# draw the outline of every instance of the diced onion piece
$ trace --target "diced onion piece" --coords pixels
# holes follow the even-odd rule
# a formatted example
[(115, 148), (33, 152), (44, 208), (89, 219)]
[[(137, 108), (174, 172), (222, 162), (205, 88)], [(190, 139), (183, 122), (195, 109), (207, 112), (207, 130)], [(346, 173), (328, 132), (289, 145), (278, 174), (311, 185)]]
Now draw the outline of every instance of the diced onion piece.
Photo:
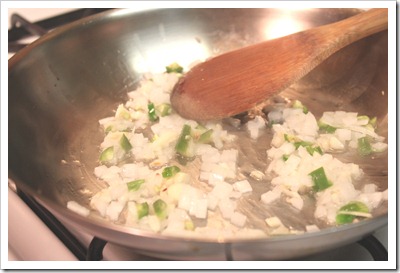
[(177, 172), (173, 178), (174, 179), (174, 183), (182, 183), (186, 184), (190, 183), (190, 178), (189, 174), (182, 172), (178, 172), (178, 174)]
[(279, 228), (273, 229), (270, 233), (270, 235), (286, 235), (291, 233), (291, 231), (286, 227), (282, 225), (282, 226), (277, 227)]
[(363, 190), (364, 193), (371, 193), (376, 192), (377, 188), (377, 185), (371, 183), (369, 184), (364, 185)]
[(245, 215), (239, 212), (235, 211), (230, 219), (231, 223), (239, 227), (243, 227), (245, 225), (247, 218)]
[(264, 119), (260, 116), (256, 116), (255, 119), (248, 121), (247, 126), (247, 128), (250, 134), (250, 136), (252, 139), (256, 139), (259, 137), (260, 131), (261, 129), (266, 127)]
[(67, 208), (76, 213), (85, 217), (86, 217), (90, 214), (90, 210), (76, 202), (77, 201), (68, 201), (67, 206)]
[(178, 203), (181, 197), (184, 187), (185, 184), (183, 183), (175, 183), (171, 185), (167, 188), (167, 191), (168, 195), (173, 202)]
[(329, 144), (332, 149), (337, 150), (343, 150), (345, 147), (343, 143), (337, 138), (333, 136), (332, 136), (329, 141)]
[(209, 172), (201, 171), (200, 172), (199, 179), (202, 181), (208, 181), (210, 177), (210, 173)]
[(236, 202), (227, 198), (223, 199), (221, 199), (218, 204), (218, 206), (223, 218), (230, 220), (236, 208)]
[(236, 182), (233, 185), (233, 189), (239, 192), (243, 193), (247, 193), (252, 191), (253, 190), (248, 180), (244, 180)]
[(182, 194), (179, 196), (178, 207), (179, 208), (186, 210), (187, 212), (194, 211), (194, 207), (196, 206), (197, 202), (198, 199), (202, 199), (203, 197), (200, 190), (189, 185), (183, 183)]
[(130, 115), (129, 111), (125, 108), (123, 104), (120, 104), (117, 109), (116, 112), (115, 117), (118, 118), (126, 119), (130, 119)]
[(112, 199), (110, 195), (110, 192), (106, 190), (104, 190), (97, 193), (97, 194), (93, 196), (90, 202), (91, 207), (98, 211), (102, 217), (105, 217), (107, 208)]
[(218, 183), (222, 182), (224, 181), (224, 177), (222, 175), (214, 173), (209, 173), (208, 182), (209, 185), (214, 186)]
[(315, 232), (320, 231), (320, 230), (318, 226), (313, 224), (314, 225), (307, 225), (306, 227), (306, 231), (309, 232)]
[(350, 141), (351, 139), (351, 131), (348, 129), (347, 129), (340, 128), (335, 131), (335, 136), (342, 142)]
[(358, 200), (364, 203), (371, 209), (376, 208), (383, 200), (383, 193), (381, 192), (373, 192), (369, 193), (364, 193), (360, 194)]
[(276, 228), (283, 225), (281, 221), (278, 217), (274, 216), (272, 217), (266, 218), (265, 221), (269, 227), (270, 226), (272, 228)]
[(258, 170), (253, 170), (252, 172), (251, 170), (250, 176), (255, 179), (257, 180), (261, 180), (264, 179), (265, 175), (264, 173)]
[(266, 204), (269, 204), (280, 198), (282, 192), (276, 191), (271, 190), (261, 195), (261, 201)]
[(127, 211), (126, 222), (125, 224), (129, 226), (135, 226), (137, 222), (138, 218), (138, 213), (136, 205), (136, 203), (132, 201), (131, 201), (127, 203)]
[(293, 198), (288, 198), (288, 202), (294, 207), (299, 210), (301, 210), (303, 207), (304, 202), (302, 198), (300, 197), (291, 197)]
[(237, 191), (232, 191), (229, 197), (230, 198), (235, 199), (239, 199), (242, 195), (242, 193)]
[(208, 200), (204, 198), (201, 198), (193, 200), (192, 201), (189, 211), (189, 214), (198, 218), (204, 219), (207, 218), (207, 212), (208, 204)]
[(207, 205), (208, 203), (208, 209), (209, 209), (213, 211), (215, 210), (218, 205), (219, 199), (218, 197), (213, 194), (208, 194), (207, 197), (208, 201)]
[(222, 181), (216, 184), (216, 185), (211, 192), (211, 194), (215, 195), (217, 198), (222, 199), (229, 197), (229, 196), (233, 189), (233, 186), (230, 184)]
[(269, 112), (268, 113), (268, 120), (270, 124), (274, 124), (281, 123), (283, 122), (282, 113), (282, 111), (280, 110), (273, 110)]
[(147, 215), (148, 224), (151, 230), (155, 232), (157, 232), (161, 230), (161, 223), (159, 218), (155, 215), (149, 215), (148, 217)]
[(111, 221), (117, 221), (121, 212), (125, 205), (124, 203), (117, 201), (112, 201), (108, 206), (106, 210), (106, 215), (108, 216)]
[(226, 150), (223, 150), (221, 153), (220, 161), (225, 162), (236, 162), (237, 160), (238, 154), (238, 150), (234, 149), (230, 149)]
[(372, 142), (371, 147), (374, 152), (383, 152), (387, 150), (388, 146), (388, 144), (381, 142), (375, 142), (377, 143), (373, 143)]

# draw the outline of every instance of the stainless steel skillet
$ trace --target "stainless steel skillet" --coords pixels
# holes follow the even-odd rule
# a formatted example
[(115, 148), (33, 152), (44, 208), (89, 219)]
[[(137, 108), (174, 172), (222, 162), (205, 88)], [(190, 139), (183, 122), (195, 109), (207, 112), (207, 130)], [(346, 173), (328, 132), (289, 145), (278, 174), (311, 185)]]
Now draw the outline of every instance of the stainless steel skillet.
[[(97, 125), (99, 119), (109, 115), (116, 105), (125, 99), (125, 93), (136, 86), (142, 73), (164, 67), (166, 63), (176, 61), (186, 66), (195, 58), (202, 58), (273, 37), (276, 29), (291, 26), (287, 31), (296, 31), (339, 20), (358, 12), (352, 9), (315, 9), (294, 11), (271, 9), (165, 9), (138, 13), (127, 10), (118, 10), (87, 18), (55, 30), (19, 52), (9, 62), (9, 99), (8, 104), (9, 176), (23, 190), (32, 196), (62, 220), (89, 231), (98, 237), (136, 249), (144, 253), (163, 258), (211, 260), (226, 258), (227, 253), (235, 259), (289, 259), (315, 253), (356, 241), (387, 223), (387, 206), (383, 205), (375, 214), (375, 218), (355, 224), (325, 229), (316, 233), (251, 240), (229, 240), (222, 242), (208, 240), (173, 238), (133, 229), (110, 223), (97, 217), (84, 218), (66, 209), (66, 202), (73, 199), (87, 205), (91, 194), (103, 186), (92, 175), (98, 156), (98, 145), (103, 137)], [(316, 115), (322, 111), (339, 109), (357, 111), (372, 116), (377, 116), (380, 121), (381, 135), (387, 136), (387, 33), (383, 32), (362, 40), (347, 47), (333, 56), (304, 78), (283, 92), (284, 97), (301, 99)], [(387, 154), (382, 154), (373, 159), (361, 163), (382, 191), (387, 188)]]

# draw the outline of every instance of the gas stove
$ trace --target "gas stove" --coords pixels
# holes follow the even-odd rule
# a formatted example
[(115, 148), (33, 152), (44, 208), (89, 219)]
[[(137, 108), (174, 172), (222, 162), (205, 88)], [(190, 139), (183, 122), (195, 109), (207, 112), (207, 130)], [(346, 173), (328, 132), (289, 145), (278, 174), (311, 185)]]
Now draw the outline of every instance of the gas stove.
[[(63, 264), (57, 264), (62, 261), (160, 261), (160, 259), (139, 254), (133, 250), (126, 247), (103, 241), (84, 231), (75, 229), (67, 223), (63, 223), (42, 207), (32, 198), (16, 188), (14, 182), (9, 180), (8, 195), (8, 261), (12, 262), (11, 269), (26, 268), (25, 263), (17, 263), (24, 261), (59, 261), (55, 264), (51, 263), (52, 268), (65, 268)], [(65, 24), (86, 16), (106, 10), (107, 9), (42, 9), (9, 9), (9, 18), (10, 22), (8, 35), (9, 45), (9, 58), (18, 50), (35, 39), (42, 34), (60, 25)], [(388, 238), (388, 226), (386, 225), (364, 240), (336, 249), (301, 259), (301, 261), (362, 261), (387, 260)], [(227, 254), (226, 260), (233, 260)], [(33, 26), (28, 22), (38, 22)]]

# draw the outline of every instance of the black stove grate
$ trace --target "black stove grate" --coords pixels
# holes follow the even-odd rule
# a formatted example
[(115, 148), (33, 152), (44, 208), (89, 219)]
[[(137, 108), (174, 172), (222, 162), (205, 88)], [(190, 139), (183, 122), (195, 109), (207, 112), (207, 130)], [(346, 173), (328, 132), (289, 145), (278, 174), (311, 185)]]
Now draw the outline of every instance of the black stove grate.
[(26, 46), (26, 44), (19, 42), (23, 39), (35, 36), (40, 36), (55, 28), (91, 15), (92, 15), (106, 11), (111, 9), (109, 8), (90, 8), (88, 9), (80, 9), (72, 11), (68, 13), (63, 14), (36, 22), (30, 22), (18, 14), (12, 14), (11, 19), (11, 28), (8, 32), (8, 44), (9, 48), (7, 52), (14, 53)]

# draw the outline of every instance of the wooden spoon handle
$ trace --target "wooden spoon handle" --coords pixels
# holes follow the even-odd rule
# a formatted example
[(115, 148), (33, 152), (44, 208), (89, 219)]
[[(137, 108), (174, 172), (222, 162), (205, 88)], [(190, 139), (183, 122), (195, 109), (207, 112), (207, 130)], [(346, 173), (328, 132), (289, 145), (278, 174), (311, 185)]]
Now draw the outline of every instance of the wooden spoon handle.
[(175, 110), (182, 116), (189, 119), (202, 120), (218, 119), (234, 115), (250, 109), (286, 88), (309, 72), (327, 58), (340, 49), (360, 39), (388, 28), (387, 9), (373, 9), (341, 21), (253, 45), (223, 54), (199, 64), (192, 68), (176, 85), (171, 95), (171, 102)]
[(388, 10), (384, 8), (381, 9), (372, 9), (338, 22), (316, 28), (309, 31), (308, 33), (314, 35), (316, 40), (323, 44), (327, 44), (327, 47), (322, 49), (327, 52), (328, 56), (340, 49), (356, 41), (373, 34), (388, 29)]
[[(355, 41), (388, 28), (388, 11), (385, 7), (380, 9), (372, 9), (363, 13), (356, 15), (345, 20), (340, 21), (330, 25), (332, 26), (335, 25), (341, 33), (344, 29), (349, 36), (349, 42)], [(324, 29), (324, 26), (320, 27)]]

